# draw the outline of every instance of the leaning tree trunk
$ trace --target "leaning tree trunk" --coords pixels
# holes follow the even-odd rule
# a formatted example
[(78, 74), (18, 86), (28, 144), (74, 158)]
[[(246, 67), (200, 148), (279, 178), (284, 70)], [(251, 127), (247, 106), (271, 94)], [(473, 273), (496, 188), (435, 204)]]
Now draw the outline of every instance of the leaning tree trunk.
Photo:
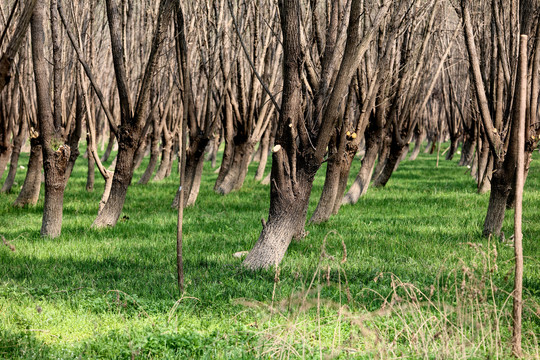
[[(340, 178), (342, 161), (338, 156), (337, 151), (334, 151), (335, 160), (328, 161), (325, 180), (322, 192), (319, 201), (310, 221), (314, 223), (321, 223), (327, 221), (333, 213), (335, 203), (337, 196)], [(332, 156), (331, 152), (328, 156)]]
[(387, 183), (395, 170), (398, 166), (403, 154), (407, 147), (407, 145), (404, 146), (393, 140), (391, 144), (389, 154), (383, 169), (378, 177), (374, 180), (373, 187), (384, 187)]
[(116, 225), (122, 211), (125, 200), (127, 194), (127, 190), (132, 180), (134, 170), (133, 165), (136, 148), (134, 144), (140, 135), (141, 129), (136, 127), (127, 127), (119, 128), (119, 137), (118, 141), (119, 147), (116, 159), (116, 165), (112, 182), (110, 193), (105, 205), (91, 226), (99, 228)]
[(23, 185), (19, 194), (13, 205), (16, 207), (23, 207), (27, 205), (34, 206), (37, 204), (39, 197), (41, 185), (42, 152), (41, 145), (41, 140), (37, 137), (32, 137), (30, 141), (31, 148), (27, 172)]
[(372, 176), (375, 163), (379, 149), (379, 145), (380, 139), (370, 131), (366, 138), (366, 151), (363, 159), (360, 170), (354, 182), (347, 193), (342, 200), (342, 204), (356, 204), (361, 196), (365, 195), (369, 186)]

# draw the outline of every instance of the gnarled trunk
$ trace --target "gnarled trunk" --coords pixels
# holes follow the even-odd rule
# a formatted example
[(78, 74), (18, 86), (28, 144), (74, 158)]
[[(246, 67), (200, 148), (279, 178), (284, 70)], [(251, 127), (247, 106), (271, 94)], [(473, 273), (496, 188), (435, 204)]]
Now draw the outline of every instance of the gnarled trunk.
[[(295, 187), (295, 191), (284, 193), (278, 189), (275, 182), (271, 182), (271, 197), (268, 221), (264, 225), (258, 240), (252, 249), (246, 257), (243, 264), (250, 269), (254, 269), (267, 268), (280, 263), (291, 241), (295, 237), (303, 237), (306, 218), (307, 208), (313, 180), (303, 176), (302, 178), (298, 178), (298, 183)], [(274, 156), (273, 161), (275, 162), (280, 161)], [(272, 172), (276, 171), (273, 164)]]

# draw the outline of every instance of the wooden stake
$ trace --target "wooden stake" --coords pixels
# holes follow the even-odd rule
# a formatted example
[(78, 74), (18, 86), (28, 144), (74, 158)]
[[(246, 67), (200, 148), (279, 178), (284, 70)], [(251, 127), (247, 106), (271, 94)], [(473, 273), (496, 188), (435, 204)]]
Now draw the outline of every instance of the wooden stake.
[(522, 317), (522, 308), (523, 306), (522, 299), (523, 267), (522, 222), (522, 205), (524, 181), (524, 164), (526, 108), (527, 90), (527, 51), (528, 35), (521, 35), (520, 40), (519, 73), (519, 103), (515, 106), (519, 106), (516, 118), (517, 122), (514, 126), (518, 126), (518, 143), (516, 177), (515, 187), (516, 191), (514, 226), (515, 273), (514, 285), (513, 314), (513, 326), (512, 349), (513, 354), (517, 357), (522, 357), (521, 339)]

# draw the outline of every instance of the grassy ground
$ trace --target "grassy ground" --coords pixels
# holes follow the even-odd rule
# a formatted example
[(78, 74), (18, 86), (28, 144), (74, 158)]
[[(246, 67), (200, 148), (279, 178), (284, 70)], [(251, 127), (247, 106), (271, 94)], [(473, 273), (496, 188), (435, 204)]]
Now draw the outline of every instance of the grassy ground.
[[(455, 162), (441, 161), (437, 169), (434, 155), (422, 155), (415, 162), (404, 161), (384, 189), (372, 189), (354, 206), (346, 206), (325, 225), (308, 225), (309, 237), (291, 245), (280, 268), (255, 273), (244, 270), (232, 253), (251, 249), (261, 229), (260, 219), (267, 216), (270, 189), (253, 181), (254, 166), (242, 190), (224, 197), (212, 192), (216, 175), (207, 163), (197, 204), (185, 212), (184, 256), (187, 290), (181, 299), (176, 288), (175, 267), (176, 212), (169, 207), (177, 185), (177, 176), (144, 186), (135, 184), (147, 162), (137, 171), (128, 195), (122, 219), (115, 228), (103, 230), (89, 229), (97, 211), (103, 183), (96, 172), (96, 190), (92, 193), (85, 192), (85, 159), (79, 159), (66, 191), (62, 237), (53, 240), (39, 238), (43, 200), (34, 208), (18, 209), (10, 207), (17, 194), (0, 195), (0, 231), (16, 250), (0, 244), (0, 358), (222, 358), (285, 357), (398, 358), (506, 358), (509, 354), (513, 248), (509, 244), (480, 237), (489, 195), (477, 195), (473, 179)], [(529, 357), (538, 358), (540, 330), (540, 208), (539, 165), (535, 161), (527, 181), (524, 204), (525, 278), (524, 348)], [(322, 170), (316, 180), (308, 217), (313, 212), (325, 178)], [(503, 229), (508, 239), (513, 232), (512, 211), (508, 211)], [(24, 173), (21, 169), (16, 181), (21, 187)], [(356, 160), (350, 181), (360, 166)], [(27, 154), (19, 163), (26, 166)]]

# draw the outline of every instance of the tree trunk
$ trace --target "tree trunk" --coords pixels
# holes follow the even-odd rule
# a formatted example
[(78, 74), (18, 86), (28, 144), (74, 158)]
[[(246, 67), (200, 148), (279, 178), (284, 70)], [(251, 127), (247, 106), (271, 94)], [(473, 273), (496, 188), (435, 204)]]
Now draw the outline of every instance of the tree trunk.
[(10, 162), (10, 168), (8, 174), (0, 192), (5, 193), (10, 192), (15, 180), (16, 173), (18, 166), (18, 162), (22, 146), (25, 141), (26, 137), (26, 123), (21, 116), (21, 120), (17, 134), (13, 142), (13, 145)]
[(362, 161), (360, 170), (354, 182), (347, 193), (342, 200), (342, 204), (356, 204), (361, 196), (365, 195), (372, 177), (375, 162), (379, 148), (379, 139), (377, 139), (372, 136), (368, 136), (366, 140), (366, 152)]
[(210, 143), (210, 148), (207, 159), (211, 163), (211, 167), (214, 168), (216, 167), (217, 158), (217, 154), (219, 149), (220, 143), (220, 136), (215, 135)]
[(474, 176), (476, 180), (478, 185), (479, 185), (484, 177), (488, 163), (489, 156), (490, 154), (490, 150), (488, 141), (484, 138), (482, 141), (482, 145), (478, 160), (476, 172), (475, 171)]
[(159, 145), (161, 134), (158, 121), (158, 117), (154, 115), (153, 125), (153, 129), (151, 143), (150, 148), (151, 146), (151, 154), (149, 162), (145, 170), (138, 183), (139, 184), (147, 184), (153, 174), (154, 171), (157, 164), (160, 152)]
[(230, 95), (226, 94), (225, 103), (225, 112), (223, 120), (223, 124), (224, 138), (225, 145), (221, 163), (215, 185), (214, 186), (214, 191), (218, 191), (226, 176), (232, 163), (234, 155), (234, 136), (233, 115), (233, 111), (229, 96)]
[(65, 177), (66, 183), (70, 177), (76, 161), (80, 154), (79, 147), (79, 143), (82, 132), (82, 126), (85, 108), (84, 101), (82, 93), (79, 89), (79, 80), (77, 80), (77, 97), (76, 102), (75, 127), (69, 134), (68, 145), (70, 149), (70, 154), (65, 173)]
[[(88, 163), (86, 189), (87, 192), (91, 192), (94, 190), (95, 178), (95, 161), (93, 156), (93, 152), (88, 149), (89, 146), (87, 146), (87, 157)], [(87, 138), (87, 144), (91, 144), (88, 140), (90, 136), (88, 133)]]
[[(209, 140), (205, 138), (200, 139), (197, 139), (195, 143), (190, 144), (189, 150), (187, 151), (186, 160), (184, 188), (185, 195), (184, 198), (184, 207), (194, 205), (198, 196), (204, 164), (204, 151)], [(172, 203), (171, 207), (178, 208), (180, 192), (178, 189)]]
[[(471, 136), (466, 135), (464, 138), (460, 160), (458, 164), (460, 166), (470, 166), (473, 160), (476, 144), (476, 135), (474, 134)], [(477, 127), (473, 125), (473, 129)]]
[(25, 179), (23, 185), (19, 194), (13, 205), (16, 207), (23, 207), (27, 205), (34, 206), (37, 204), (39, 197), (41, 185), (42, 152), (41, 145), (41, 140), (38, 138), (31, 138), (30, 142), (31, 146), (30, 156)]
[[(65, 176), (70, 154), (70, 146), (62, 144), (61, 133), (61, 123), (55, 124), (49, 94), (49, 81), (46, 71), (46, 62), (44, 52), (45, 35), (43, 25), (45, 18), (45, 3), (37, 2), (31, 22), (32, 56), (34, 67), (34, 72), (39, 123), (43, 156), (43, 165), (45, 177), (45, 197), (41, 232), (41, 236), (54, 238), (60, 236), (62, 223), (64, 191), (66, 184)], [(58, 99), (60, 95), (60, 84), (55, 78), (54, 85), (54, 92), (55, 104), (58, 104)], [(57, 25), (55, 23), (55, 17), (51, 15), (53, 34)], [(54, 109), (57, 118), (61, 109), (59, 107)], [(58, 61), (54, 58), (54, 69), (56, 73)], [(58, 43), (53, 39), (53, 53)]]
[(233, 152), (234, 152), (231, 162), (226, 175), (224, 176), (222, 182), (215, 189), (216, 192), (223, 195), (230, 193), (231, 191), (240, 189), (245, 179), (254, 148), (254, 144), (248, 140), (240, 144), (235, 144)]
[(380, 175), (384, 169), (387, 160), (389, 156), (392, 139), (391, 136), (383, 136), (383, 140), (379, 143), (378, 152), (378, 159), (377, 163), (373, 172), (372, 178), (376, 180)]
[(392, 141), (389, 154), (384, 167), (380, 174), (374, 181), (373, 186), (376, 187), (383, 187), (386, 185), (394, 171), (396, 170), (398, 166), (403, 153), (406, 149), (407, 146), (402, 146), (397, 143), (397, 141)]
[(136, 148), (136, 149), (133, 162), (133, 172), (135, 172), (140, 166), (145, 156), (149, 149), (148, 149), (150, 145), (148, 140), (149, 140), (146, 133), (143, 128), (143, 135), (141, 136), (141, 140), (139, 144)]
[(92, 227), (100, 228), (110, 226), (115, 226), (121, 214), (128, 188), (132, 179), (134, 170), (133, 165), (136, 145), (134, 144), (140, 135), (141, 129), (124, 127), (119, 129), (119, 147), (116, 159), (116, 164), (110, 194), (104, 207), (98, 214), (97, 218), (93, 222)]
[[(279, 189), (275, 186), (275, 182), (271, 182), (271, 193), (275, 194), (271, 198), (268, 221), (265, 224), (258, 240), (253, 248), (245, 258), (243, 265), (250, 269), (255, 269), (266, 268), (276, 265), (280, 263), (293, 237), (300, 237), (304, 236), (304, 225), (306, 220), (307, 206), (312, 185), (312, 179), (311, 181), (306, 178), (299, 179), (297, 190), (299, 191), (293, 199), (288, 198), (286, 194), (278, 195)], [(273, 162), (279, 161), (274, 155)], [(276, 171), (273, 166), (272, 172)]]
[(426, 147), (423, 152), (425, 154), (431, 154), (433, 153), (434, 145), (435, 143), (430, 139), (428, 139), (428, 143), (427, 143)]
[(273, 125), (269, 124), (261, 141), (259, 146), (260, 154), (259, 162), (257, 170), (255, 176), (255, 180), (260, 181), (263, 179), (267, 163), (270, 144), (270, 137), (272, 130), (272, 126)]
[(491, 154), (489, 157), (484, 171), (481, 180), (478, 185), (478, 192), (479, 194), (483, 194), (489, 192), (491, 188), (491, 184), (493, 169), (493, 157)]
[(450, 147), (446, 155), (446, 160), (450, 161), (451, 160), (452, 160), (454, 156), (457, 151), (459, 143), (459, 137), (452, 137)]
[(116, 138), (113, 132), (111, 131), (109, 136), (109, 140), (105, 152), (101, 158), (102, 163), (103, 162), (107, 162), (108, 161), (112, 151)]
[(328, 163), (326, 169), (326, 175), (322, 192), (319, 201), (310, 221), (316, 224), (318, 224), (329, 220), (334, 208), (334, 204), (336, 200), (339, 183), (339, 177), (341, 173), (340, 169), (341, 167), (341, 157), (334, 141), (332, 141), (328, 147), (329, 151), (328, 156)]
[(425, 138), (425, 131), (423, 130), (419, 132), (417, 132), (415, 140), (415, 146), (408, 160), (415, 161), (420, 152), (421, 146)]
[(161, 159), (160, 165), (157, 172), (152, 181), (158, 181), (162, 180), (166, 177), (168, 170), (172, 165), (172, 152), (173, 142), (171, 136), (164, 136), (164, 140)]

